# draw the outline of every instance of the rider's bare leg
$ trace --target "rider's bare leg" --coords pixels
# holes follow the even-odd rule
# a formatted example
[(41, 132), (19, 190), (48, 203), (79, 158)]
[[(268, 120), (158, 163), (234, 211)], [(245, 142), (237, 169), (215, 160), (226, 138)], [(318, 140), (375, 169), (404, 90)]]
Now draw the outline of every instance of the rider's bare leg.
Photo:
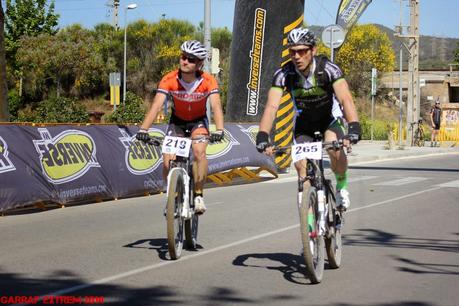
[[(348, 167), (347, 157), (343, 149), (337, 151), (329, 149), (328, 152), (330, 158), (332, 171), (337, 175), (345, 175), (346, 172)], [(327, 130), (325, 133), (324, 137), (325, 141), (335, 141), (337, 140), (337, 136), (335, 132), (331, 130)]]
[(163, 173), (162, 171), (163, 177), (163, 188), (165, 187), (167, 182), (167, 178), (170, 168), (170, 161), (175, 159), (175, 156), (171, 154), (163, 154)]
[[(195, 183), (195, 194), (202, 194), (204, 185), (207, 177), (208, 169), (208, 163), (206, 155), (207, 142), (193, 142), (192, 147), (194, 159), (193, 164), (193, 175)], [(192, 133), (192, 138), (197, 138), (200, 136), (204, 136), (207, 134), (202, 134), (202, 132)]]

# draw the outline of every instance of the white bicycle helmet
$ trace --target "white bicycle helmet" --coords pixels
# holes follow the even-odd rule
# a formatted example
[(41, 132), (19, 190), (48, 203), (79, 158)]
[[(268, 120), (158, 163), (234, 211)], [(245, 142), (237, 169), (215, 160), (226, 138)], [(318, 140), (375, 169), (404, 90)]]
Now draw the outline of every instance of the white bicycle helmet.
[(180, 48), (182, 51), (186, 53), (194, 56), (201, 60), (204, 60), (207, 56), (207, 51), (205, 47), (201, 42), (194, 40), (188, 40), (183, 43)]
[(288, 46), (302, 45), (306, 45), (314, 47), (316, 44), (316, 39), (315, 34), (311, 31), (307, 29), (303, 28), (294, 28), (289, 34), (287, 40)]

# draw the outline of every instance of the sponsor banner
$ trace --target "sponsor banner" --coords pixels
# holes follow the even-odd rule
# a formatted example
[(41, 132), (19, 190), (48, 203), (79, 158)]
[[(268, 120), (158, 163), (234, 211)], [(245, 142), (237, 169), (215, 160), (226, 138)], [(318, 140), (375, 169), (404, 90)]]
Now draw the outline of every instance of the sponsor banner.
[(344, 29), (345, 33), (349, 32), (352, 27), (363, 13), (366, 8), (371, 2), (373, 0), (342, 0), (339, 6), (336, 19), (336, 24), (340, 26)]
[(282, 64), (283, 42), (285, 35), (284, 30), (302, 15), (304, 11), (304, 0), (292, 1), (266, 1), (236, 0), (233, 28), (233, 35), (231, 51), (232, 56), (230, 74), (234, 77), (230, 79), (228, 91), (228, 100), (226, 116), (227, 121), (238, 122), (259, 122), (265, 107), (268, 92), (271, 86), (273, 74)]
[[(24, 206), (40, 202), (51, 202), (63, 204), (71, 202), (111, 199), (159, 192), (163, 188), (162, 173), (162, 159), (161, 148), (136, 141), (134, 137), (139, 128), (135, 126), (57, 126), (41, 127), (6, 125), (0, 125), (0, 211)], [(225, 138), (223, 142), (208, 146), (209, 174), (217, 173), (235, 168), (248, 166), (259, 167), (263, 166), (276, 172), (275, 163), (269, 158), (257, 152), (253, 142), (258, 126), (245, 124), (227, 124), (225, 128)], [(149, 131), (150, 135), (164, 136), (166, 125), (152, 127)]]

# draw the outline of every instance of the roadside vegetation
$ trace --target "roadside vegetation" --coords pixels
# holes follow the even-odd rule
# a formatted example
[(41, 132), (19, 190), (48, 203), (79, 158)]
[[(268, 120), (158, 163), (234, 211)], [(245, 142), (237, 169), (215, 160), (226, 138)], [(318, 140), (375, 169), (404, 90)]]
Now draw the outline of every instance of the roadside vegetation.
[[(127, 88), (126, 103), (114, 112), (110, 103), (109, 72), (123, 72), (124, 29), (115, 30), (110, 24), (101, 23), (90, 29), (74, 24), (61, 29), (57, 28), (59, 16), (54, 12), (54, 1), (38, 0), (34, 1), (18, 0), (6, 0), (5, 37), (6, 67), (10, 122), (69, 122), (82, 123), (89, 122), (88, 111), (105, 112), (102, 121), (108, 123), (137, 123), (141, 121), (146, 110), (154, 89), (163, 74), (176, 68), (180, 44), (186, 39), (203, 39), (203, 24), (196, 26), (186, 21), (173, 19), (163, 19), (156, 23), (140, 20), (129, 24), (127, 31)], [(348, 35), (347, 40), (335, 55), (335, 60), (343, 69), (355, 98), (362, 123), (365, 138), (369, 138), (371, 96), (370, 91), (371, 68), (377, 68), (379, 73), (392, 71), (396, 65), (395, 54), (387, 34), (373, 25), (356, 25)], [(389, 128), (398, 122), (398, 108), (385, 90), (379, 90), (376, 97), (374, 132), (375, 139), (387, 139)], [(230, 61), (230, 49), (232, 34), (227, 28), (212, 28), (212, 46), (220, 49), (220, 61), (221, 73), (217, 76), (221, 87), (224, 109), (226, 104)], [(330, 55), (330, 50), (320, 43), (318, 52)], [(454, 55), (459, 63), (459, 46)]]

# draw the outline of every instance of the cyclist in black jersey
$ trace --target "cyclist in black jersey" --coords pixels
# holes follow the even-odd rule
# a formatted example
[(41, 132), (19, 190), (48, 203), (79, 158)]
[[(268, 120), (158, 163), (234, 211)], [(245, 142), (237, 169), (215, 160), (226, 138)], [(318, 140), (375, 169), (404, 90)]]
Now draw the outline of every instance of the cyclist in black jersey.
[[(331, 141), (343, 138), (345, 131), (343, 120), (343, 114), (348, 123), (348, 139), (344, 144), (357, 143), (360, 138), (361, 130), (356, 109), (347, 83), (340, 68), (324, 57), (315, 56), (317, 51), (315, 34), (304, 28), (297, 28), (290, 32), (287, 40), (291, 61), (275, 72), (272, 86), (268, 94), (268, 98), (256, 139), (257, 148), (259, 152), (264, 152), (268, 155), (272, 154), (272, 146), (269, 139), (269, 134), (272, 128), (281, 99), (285, 91), (290, 92), (296, 111), (294, 119), (294, 142), (299, 143), (313, 140), (314, 132), (319, 131), (324, 135), (325, 141)], [(343, 150), (338, 151), (328, 150), (331, 162), (331, 168), (335, 174), (337, 182), (337, 206), (346, 209), (350, 206), (349, 193), (347, 189), (347, 158)], [(300, 177), (306, 177), (306, 168), (305, 161), (300, 161), (294, 164)]]
[(435, 103), (430, 112), (430, 116), (432, 129), (431, 138), (431, 146), (437, 146), (439, 130), (440, 130), (442, 111), (440, 105), (440, 101), (438, 97)]

